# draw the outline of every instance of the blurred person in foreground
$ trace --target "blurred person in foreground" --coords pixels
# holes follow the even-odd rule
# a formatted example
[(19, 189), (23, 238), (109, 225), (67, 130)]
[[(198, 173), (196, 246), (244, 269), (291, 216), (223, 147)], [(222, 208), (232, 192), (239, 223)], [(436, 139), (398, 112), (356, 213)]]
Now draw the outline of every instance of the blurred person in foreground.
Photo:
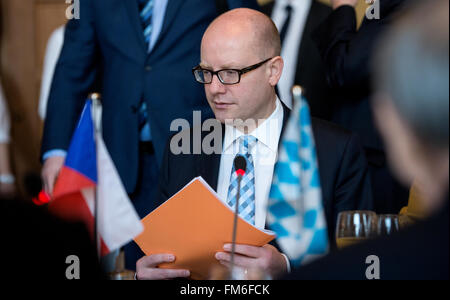
[(49, 213), (45, 207), (33, 205), (30, 199), (21, 198), (17, 196), (7, 199), (0, 195), (0, 222), (2, 238), (5, 242), (0, 249), (1, 265), (2, 269), (0, 275), (0, 281), (44, 281), (48, 283), (54, 280), (93, 280), (106, 279), (106, 275), (102, 271), (97, 257), (95, 248), (84, 224), (65, 221)]
[[(376, 93), (372, 101), (376, 121), (387, 148), (389, 161), (399, 179), (405, 183), (410, 183), (414, 179), (421, 181), (421, 191), (425, 200), (422, 204), (428, 212), (428, 218), (393, 236), (369, 242), (327, 257), (294, 272), (286, 279), (364, 279), (368, 278), (391, 279), (449, 279), (449, 216), (448, 198), (449, 160), (449, 2), (445, 0), (423, 2), (405, 14), (380, 42), (374, 64)], [(379, 261), (379, 274), (367, 274), (370, 263), (365, 260), (372, 255), (376, 255)]]

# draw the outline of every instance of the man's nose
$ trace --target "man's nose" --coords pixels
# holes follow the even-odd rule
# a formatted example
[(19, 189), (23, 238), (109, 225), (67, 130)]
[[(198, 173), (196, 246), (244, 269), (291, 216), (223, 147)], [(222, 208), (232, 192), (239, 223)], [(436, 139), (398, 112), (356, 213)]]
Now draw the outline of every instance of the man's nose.
[(207, 85), (210, 90), (210, 92), (216, 94), (220, 93), (224, 93), (226, 90), (225, 86), (220, 81), (217, 74), (214, 74), (211, 82), (209, 85)]

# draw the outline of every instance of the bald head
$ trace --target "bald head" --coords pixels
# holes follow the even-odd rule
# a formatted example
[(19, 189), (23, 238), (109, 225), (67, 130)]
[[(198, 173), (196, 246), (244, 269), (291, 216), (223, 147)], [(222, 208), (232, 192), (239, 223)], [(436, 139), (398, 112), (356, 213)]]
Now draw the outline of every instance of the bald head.
[[(204, 85), (207, 99), (217, 119), (223, 122), (227, 120), (263, 120), (269, 117), (276, 108), (276, 98), (275, 87), (281, 76), (284, 64), (280, 55), (280, 40), (278, 32), (270, 18), (255, 10), (241, 8), (229, 11), (213, 21), (204, 34), (201, 46), (201, 62), (199, 67), (218, 76), (211, 75), (211, 82)], [(223, 77), (232, 76), (235, 83), (224, 83)], [(221, 70), (221, 75), (215, 73)], [(233, 72), (241, 69), (240, 73)]]
[(246, 42), (241, 46), (253, 51), (262, 59), (279, 56), (281, 52), (281, 45), (279, 33), (275, 25), (271, 19), (259, 11), (245, 8), (237, 8), (221, 15), (214, 20), (207, 29), (202, 40), (202, 44), (207, 41), (219, 38), (223, 41), (241, 39)]

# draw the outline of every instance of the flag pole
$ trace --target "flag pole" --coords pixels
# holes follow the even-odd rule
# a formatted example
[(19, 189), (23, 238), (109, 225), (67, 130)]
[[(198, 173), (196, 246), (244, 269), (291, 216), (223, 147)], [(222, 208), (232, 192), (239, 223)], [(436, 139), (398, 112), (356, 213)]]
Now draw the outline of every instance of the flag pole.
[[(97, 140), (98, 135), (101, 133), (101, 122), (100, 124), (101, 116), (101, 95), (98, 93), (89, 94), (89, 99), (92, 100), (92, 117), (94, 125), (94, 135), (96, 150), (98, 145)], [(102, 256), (101, 255), (101, 248), (100, 241), (98, 233), (98, 191), (97, 187), (99, 178), (97, 178), (97, 184), (94, 190), (94, 224), (93, 233), (95, 246), (98, 257)]]
[[(297, 107), (296, 104), (298, 104), (298, 109), (301, 105), (303, 90), (303, 88), (299, 85), (294, 85), (291, 91), (293, 98), (292, 104), (293, 110)], [(304, 211), (304, 206), (303, 208), (304, 200), (304, 187), (303, 185), (304, 177), (302, 168), (300, 168), (299, 173), (299, 180), (300, 180), (299, 184), (301, 192), (300, 193), (300, 197), (299, 201), (296, 201), (296, 206), (297, 211)], [(299, 124), (301, 119), (301, 115), (299, 113)]]

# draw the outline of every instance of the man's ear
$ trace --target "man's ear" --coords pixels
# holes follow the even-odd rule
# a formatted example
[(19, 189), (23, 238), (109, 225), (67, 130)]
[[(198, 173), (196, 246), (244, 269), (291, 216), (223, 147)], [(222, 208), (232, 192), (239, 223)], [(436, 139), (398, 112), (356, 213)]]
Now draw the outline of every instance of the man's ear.
[(280, 80), (284, 65), (284, 62), (281, 56), (276, 56), (269, 61), (268, 64), (269, 82), (271, 86), (276, 86), (279, 81)]

